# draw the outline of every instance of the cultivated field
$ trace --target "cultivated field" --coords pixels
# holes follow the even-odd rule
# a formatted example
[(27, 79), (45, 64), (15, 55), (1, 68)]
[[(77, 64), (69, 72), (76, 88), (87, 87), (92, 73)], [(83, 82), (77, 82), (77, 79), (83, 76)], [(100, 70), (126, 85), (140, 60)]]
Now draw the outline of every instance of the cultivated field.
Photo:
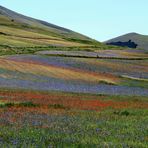
[(147, 59), (127, 59), (96, 58), (88, 57), (86, 58), (77, 56), (73, 57), (65, 57), (59, 55), (55, 56), (46, 54), (28, 55), (23, 55), (1, 56), (0, 61), (0, 126), (0, 146), (3, 147), (65, 147), (129, 147), (146, 148), (148, 144), (147, 126), (148, 122), (148, 79)]
[(147, 72), (147, 60), (125, 60), (103, 59), (96, 59), (68, 57), (53, 57), (42, 55), (15, 55), (13, 56), (5, 56), (0, 58), (1, 65), (0, 66), (0, 86), (3, 88), (21, 88), (37, 90), (54, 90), (70, 92), (91, 93), (95, 94), (128, 95), (133, 95), (144, 96), (148, 94)]

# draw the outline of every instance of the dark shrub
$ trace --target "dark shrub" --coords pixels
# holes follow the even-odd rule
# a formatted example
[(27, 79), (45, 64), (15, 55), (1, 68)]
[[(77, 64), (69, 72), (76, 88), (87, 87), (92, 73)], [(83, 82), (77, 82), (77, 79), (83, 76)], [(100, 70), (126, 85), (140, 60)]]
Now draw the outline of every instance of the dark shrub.
[(61, 104), (51, 104), (47, 106), (50, 108), (61, 109), (66, 109), (68, 108)]
[(39, 105), (37, 104), (32, 103), (34, 102), (21, 102), (23, 103), (19, 103), (18, 106), (29, 107), (39, 107)]
[(122, 115), (128, 116), (130, 113), (127, 111), (123, 111), (119, 114)]
[(114, 111), (114, 114), (123, 116), (127, 116), (131, 114), (129, 112), (125, 110), (126, 111)]
[(11, 107), (15, 105), (14, 103), (6, 103), (4, 104), (0, 104), (0, 108), (7, 107)]

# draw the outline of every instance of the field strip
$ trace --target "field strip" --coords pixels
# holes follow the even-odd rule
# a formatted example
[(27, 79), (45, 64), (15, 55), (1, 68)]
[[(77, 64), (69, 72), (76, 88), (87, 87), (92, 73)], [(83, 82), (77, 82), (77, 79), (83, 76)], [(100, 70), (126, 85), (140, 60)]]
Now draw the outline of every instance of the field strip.
[(119, 82), (119, 78), (113, 75), (109, 74), (96, 73), (88, 72), (80, 70), (68, 69), (60, 67), (54, 66), (48, 66), (37, 64), (28, 63), (22, 62), (18, 62), (10, 60), (7, 60), (2, 58), (1, 60), (0, 58), (0, 68), (1, 68), (14, 71), (18, 71), (24, 73), (28, 73), (32, 74), (45, 76), (62, 79), (66, 80), (70, 80), (83, 81), (96, 83), (100, 81), (104, 81), (108, 83), (116, 84)]
[[(122, 52), (125, 53), (122, 51), (121, 53), (116, 51), (108, 50), (108, 52), (104, 51), (89, 52), (87, 51), (64, 51), (52, 50), (54, 51), (50, 50), (52, 51), (39, 51), (35, 53), (37, 54), (51, 56), (56, 56), (71, 57), (87, 58), (91, 58), (106, 59), (120, 59), (127, 60), (125, 59), (132, 60), (144, 60), (148, 59), (147, 55), (145, 54), (140, 54), (140, 55), (139, 57), (137, 53), (135, 53), (133, 54), (129, 52), (130, 55), (132, 55), (132, 56), (128, 56), (128, 54), (124, 56), (123, 54), (122, 56)], [(124, 52), (127, 53), (128, 53), (128, 52)]]
[(138, 78), (130, 76), (125, 75), (121, 75), (122, 77), (131, 79), (136, 80), (143, 81), (147, 81), (148, 83), (148, 79)]
[(133, 63), (134, 64), (130, 63), (120, 63), (122, 62), (115, 63), (111, 61), (96, 60), (96, 59), (89, 60), (82, 58), (84, 59), (78, 59), (78, 60), (87, 64), (91, 64), (94, 65), (99, 66), (103, 67), (102, 66), (113, 69), (113, 70), (118, 71), (116, 70), (121, 70), (121, 66), (122, 68), (122, 70), (135, 72), (139, 71), (144, 72), (148, 72), (148, 71), (147, 67), (146, 69), (147, 63), (146, 64), (144, 63), (137, 65)]

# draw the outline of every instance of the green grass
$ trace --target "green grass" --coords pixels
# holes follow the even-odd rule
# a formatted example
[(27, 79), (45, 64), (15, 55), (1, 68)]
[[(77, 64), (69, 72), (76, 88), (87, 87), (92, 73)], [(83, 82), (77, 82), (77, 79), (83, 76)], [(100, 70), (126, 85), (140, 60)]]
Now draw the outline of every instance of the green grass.
[(39, 107), (40, 105), (39, 104), (35, 104), (32, 102), (21, 102), (23, 103), (18, 103), (17, 106), (22, 107)]
[(4, 108), (17, 107), (39, 107), (40, 105), (39, 104), (35, 104), (32, 102), (0, 102), (0, 108)]
[(121, 83), (120, 85), (128, 86), (133, 87), (139, 87), (144, 88), (148, 88), (148, 81), (146, 80), (139, 80), (141, 79), (137, 80), (136, 80), (128, 78), (124, 78)]
[(0, 108), (10, 107), (15, 106), (15, 104), (10, 102), (5, 103), (1, 102), (0, 104)]
[(59, 109), (67, 109), (69, 108), (61, 104), (51, 104), (47, 106), (50, 108)]
[(120, 110), (120, 113), (115, 113), (115, 110), (110, 109), (100, 112), (93, 112), (89, 111), (82, 112), (78, 112), (77, 116), (66, 116), (64, 121), (60, 116), (54, 119), (51, 123), (51, 128), (41, 128), (31, 127), (27, 125), (20, 128), (6, 126), (0, 128), (0, 137), (3, 141), (3, 145), (2, 143), (1, 146), (13, 146), (17, 145), (19, 147), (23, 146), (32, 147), (46, 147), (50, 146), (59, 147), (76, 147), (74, 148), (83, 147), (120, 147), (129, 147), (142, 148), (146, 148), (148, 143), (147, 138), (147, 124), (148, 118), (145, 116), (148, 114), (148, 110), (141, 109), (128, 109), (125, 111)]
[(81, 47), (64, 47), (48, 46), (34, 46), (36, 45), (32, 46), (31, 45), (29, 46), (24, 47), (26, 46), (24, 46), (20, 47), (22, 46), (13, 47), (15, 46), (5, 45), (0, 45), (0, 55), (8, 55), (23, 54), (34, 54), (39, 51), (43, 51), (47, 50), (46, 51), (54, 50), (58, 51), (56, 50), (63, 51), (61, 50), (66, 51), (90, 51), (101, 50), (110, 49), (107, 47), (104, 48), (102, 45), (94, 47), (93, 46), (91, 47), (87, 46)]

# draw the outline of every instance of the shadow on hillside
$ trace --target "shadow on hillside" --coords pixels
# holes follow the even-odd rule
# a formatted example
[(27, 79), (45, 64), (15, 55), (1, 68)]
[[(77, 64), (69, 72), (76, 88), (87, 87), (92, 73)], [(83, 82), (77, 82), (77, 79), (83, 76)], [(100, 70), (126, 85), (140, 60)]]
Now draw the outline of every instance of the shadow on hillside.
[(106, 44), (109, 45), (114, 45), (124, 47), (135, 48), (139, 45), (137, 44), (136, 43), (131, 41), (130, 39), (128, 42), (120, 42), (122, 41), (115, 42), (111, 42)]

